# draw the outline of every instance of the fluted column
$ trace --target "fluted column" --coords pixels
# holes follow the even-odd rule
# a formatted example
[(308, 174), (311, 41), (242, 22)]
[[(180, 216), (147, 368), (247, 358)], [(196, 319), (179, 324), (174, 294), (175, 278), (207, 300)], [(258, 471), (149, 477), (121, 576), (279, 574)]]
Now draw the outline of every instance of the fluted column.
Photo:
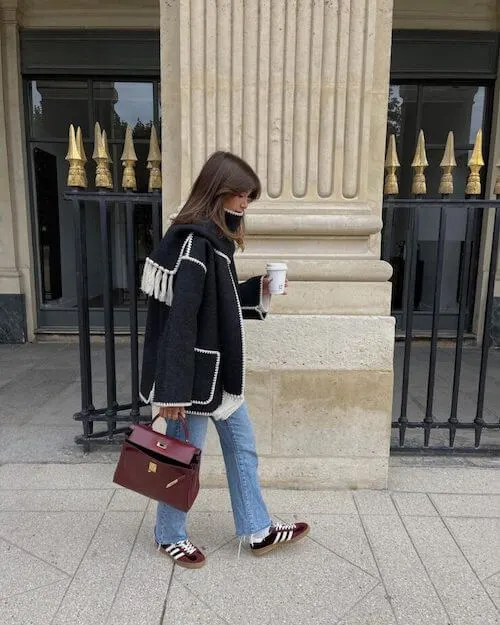
[[(390, 50), (392, 0), (345, 0), (314, 2), (307, 0), (187, 0), (177, 3), (163, 3), (163, 28), (172, 35), (164, 38), (163, 68), (168, 68), (163, 85), (164, 101), (174, 108), (166, 112), (166, 139), (164, 143), (166, 213), (176, 212), (206, 158), (216, 149), (228, 149), (245, 158), (256, 170), (263, 184), (263, 197), (248, 213), (249, 238), (246, 253), (239, 261), (242, 276), (261, 271), (264, 261), (276, 259), (288, 261), (291, 279), (299, 283), (292, 298), (276, 303), (281, 312), (314, 312), (310, 305), (312, 282), (378, 282), (387, 300), (382, 308), (387, 313), (389, 266), (379, 260), (379, 240)], [(322, 312), (338, 312), (338, 307), (332, 300)], [(181, 155), (179, 163), (170, 165), (177, 151)], [(177, 102), (173, 94), (175, 83), (181, 96)], [(381, 291), (373, 312), (380, 312)]]
[[(261, 200), (249, 208), (247, 248), (238, 259), (240, 277), (263, 274), (267, 260), (287, 261), (291, 282), (288, 297), (273, 297), (271, 314), (264, 323), (247, 322), (247, 397), (254, 420), (264, 482), (278, 485), (382, 487), (386, 484), (392, 400), (394, 321), (390, 314), (390, 265), (380, 260), (380, 235), (392, 15), (392, 0), (161, 0), (163, 157), (165, 217), (177, 211), (206, 158), (216, 149), (227, 149), (245, 158), (256, 170), (264, 186)], [(218, 444), (210, 436), (203, 467), (208, 483), (220, 484), (224, 481)]]

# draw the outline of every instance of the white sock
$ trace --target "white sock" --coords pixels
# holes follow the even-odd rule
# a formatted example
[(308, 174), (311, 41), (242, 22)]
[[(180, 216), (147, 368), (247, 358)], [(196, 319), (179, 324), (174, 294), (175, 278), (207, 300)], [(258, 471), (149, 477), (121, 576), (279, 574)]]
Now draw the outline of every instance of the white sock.
[(269, 526), (258, 532), (251, 534), (250, 539), (250, 543), (257, 543), (261, 542), (269, 535), (271, 526)]

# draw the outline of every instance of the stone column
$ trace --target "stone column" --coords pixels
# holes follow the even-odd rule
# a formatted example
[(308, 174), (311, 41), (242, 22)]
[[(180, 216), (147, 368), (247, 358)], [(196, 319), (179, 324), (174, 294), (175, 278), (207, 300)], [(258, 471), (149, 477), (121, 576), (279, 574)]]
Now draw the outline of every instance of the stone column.
[[(286, 261), (289, 267), (290, 295), (273, 298), (273, 314), (264, 322), (247, 323), (248, 363), (247, 395), (255, 419), (263, 481), (281, 485), (383, 487), (386, 479), (390, 431), (394, 327), (390, 312), (390, 266), (380, 260), (379, 243), (391, 36), (392, 8), (391, 0), (217, 0), (187, 0), (161, 3), (164, 179), (165, 215), (177, 210), (207, 156), (216, 149), (228, 149), (245, 158), (256, 170), (263, 183), (263, 198), (249, 210), (247, 250), (238, 260), (240, 278), (262, 273), (268, 260)], [(220, 464), (210, 456), (206, 460), (207, 479), (220, 480)]]
[(21, 92), (17, 12), (17, 0), (1, 0), (0, 5), (0, 342), (16, 342), (33, 338), (35, 312), (34, 307), (34, 291), (32, 269), (32, 248), (30, 236), (30, 223), (26, 189), (24, 134), (22, 127), (23, 107)]

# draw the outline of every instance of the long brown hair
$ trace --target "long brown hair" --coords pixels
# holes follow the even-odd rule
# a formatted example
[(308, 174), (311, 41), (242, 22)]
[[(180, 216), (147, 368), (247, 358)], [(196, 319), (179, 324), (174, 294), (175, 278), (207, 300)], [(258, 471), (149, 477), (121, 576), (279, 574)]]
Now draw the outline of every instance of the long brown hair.
[(244, 160), (229, 152), (218, 151), (211, 155), (202, 168), (199, 175), (194, 183), (187, 201), (173, 221), (174, 224), (193, 224), (208, 220), (212, 220), (218, 227), (222, 235), (234, 240), (242, 250), (244, 246), (245, 225), (243, 217), (240, 226), (236, 231), (231, 231), (226, 224), (224, 205), (224, 198), (230, 195), (239, 195), (248, 192), (248, 200), (252, 201), (260, 197), (261, 185), (259, 178), (253, 170)]

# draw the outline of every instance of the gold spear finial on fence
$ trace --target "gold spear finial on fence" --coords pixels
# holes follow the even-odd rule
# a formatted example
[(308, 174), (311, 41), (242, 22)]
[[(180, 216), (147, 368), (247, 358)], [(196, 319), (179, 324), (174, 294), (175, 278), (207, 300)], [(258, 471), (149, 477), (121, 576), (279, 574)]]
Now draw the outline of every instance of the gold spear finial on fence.
[(149, 180), (149, 191), (161, 190), (162, 186), (162, 178), (160, 166), (161, 166), (161, 154), (156, 131), (154, 124), (151, 129), (150, 144), (149, 152), (147, 160), (148, 162), (147, 167), (150, 171)]
[(465, 193), (469, 195), (481, 195), (481, 187), (480, 172), (485, 163), (484, 162), (482, 152), (482, 129), (479, 129), (475, 141), (472, 155), (468, 163), (468, 165), (470, 172), (467, 183)]
[(100, 128), (100, 124), (96, 121), (95, 128), (95, 134), (93, 158), (97, 165), (96, 172), (96, 188), (112, 189), (113, 187), (112, 177), (109, 166), (111, 159), (107, 147), (107, 141), (106, 132)]
[(137, 188), (135, 169), (137, 158), (133, 142), (132, 129), (129, 124), (127, 125), (125, 137), (125, 141), (123, 153), (121, 157), (123, 167), (124, 167), (122, 182), (122, 187), (126, 190), (136, 190)]
[(427, 158), (426, 156), (425, 141), (423, 130), (420, 130), (419, 134), (414, 158), (411, 166), (414, 171), (411, 192), (415, 195), (425, 195), (427, 191), (426, 186), (426, 181), (424, 171), (428, 164)]
[(452, 195), (454, 190), (453, 173), (452, 172), (453, 168), (457, 166), (454, 151), (454, 135), (452, 131), (449, 131), (447, 140), (443, 157), (440, 165), (443, 171), (440, 182), (439, 189), (439, 193), (443, 195)]
[(84, 146), (81, 127), (78, 127), (76, 133), (76, 140), (78, 147), (83, 163), (83, 173), (85, 185), (85, 188), (87, 188), (88, 184), (87, 176), (85, 166), (87, 162), (87, 159)]
[[(77, 137), (78, 133), (75, 134), (75, 129), (72, 123), (69, 129), (69, 136), (68, 151), (65, 158), (69, 163), (69, 168), (67, 180), (67, 186), (74, 188), (86, 188), (87, 184), (84, 166), (85, 162), (85, 157), (83, 157), (80, 148)], [(80, 140), (81, 138), (81, 130), (80, 132)]]
[(398, 157), (395, 138), (395, 134), (391, 134), (389, 137), (385, 161), (385, 165), (386, 175), (384, 185), (384, 195), (397, 195), (399, 192), (398, 182), (396, 173), (398, 168), (400, 167), (400, 163)]

